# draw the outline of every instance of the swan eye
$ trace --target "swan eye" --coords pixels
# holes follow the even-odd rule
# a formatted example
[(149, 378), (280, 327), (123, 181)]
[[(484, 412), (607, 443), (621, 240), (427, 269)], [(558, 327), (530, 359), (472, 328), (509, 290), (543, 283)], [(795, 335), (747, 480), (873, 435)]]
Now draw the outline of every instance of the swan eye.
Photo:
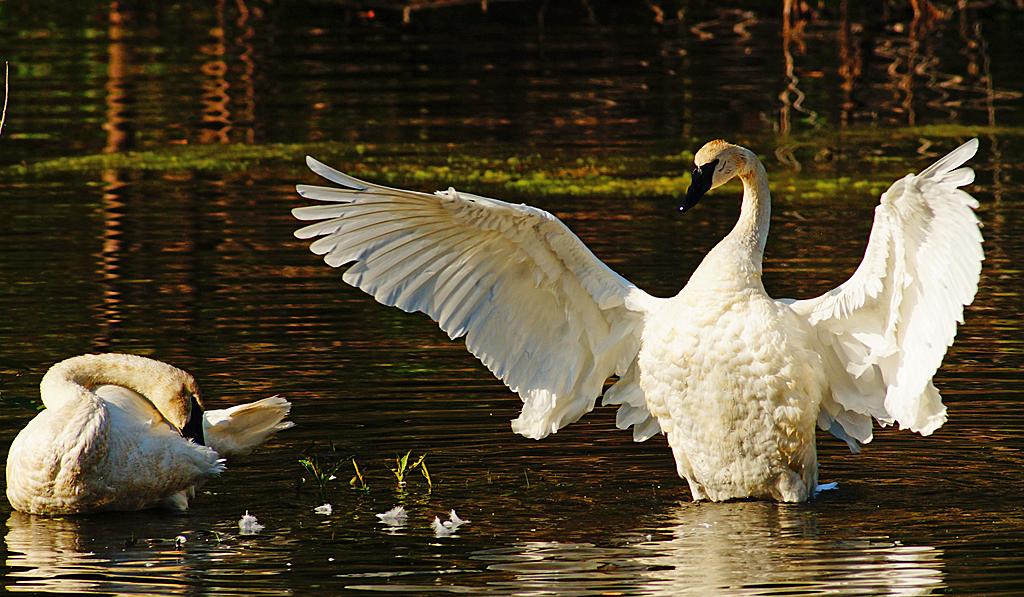
[(698, 170), (702, 176), (713, 177), (720, 162), (720, 159), (717, 158), (701, 166), (699, 166), (695, 169)]

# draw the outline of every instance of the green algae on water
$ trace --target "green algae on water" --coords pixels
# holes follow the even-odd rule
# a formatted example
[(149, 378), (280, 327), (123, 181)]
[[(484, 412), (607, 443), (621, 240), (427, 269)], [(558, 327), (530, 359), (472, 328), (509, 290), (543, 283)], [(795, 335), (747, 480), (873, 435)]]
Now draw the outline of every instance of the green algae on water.
[(689, 180), (683, 175), (692, 156), (689, 152), (667, 155), (643, 156), (610, 154), (601, 156), (568, 157), (558, 151), (552, 154), (486, 155), (479, 147), (455, 148), (445, 145), (381, 145), (334, 143), (311, 143), (307, 144), (223, 145), (183, 145), (151, 150), (60, 158), (10, 166), (0, 171), (0, 176), (11, 178), (37, 178), (68, 174), (90, 174), (110, 170), (161, 172), (187, 171), (198, 172), (240, 172), (262, 167), (284, 167), (295, 172), (297, 178), (305, 171), (304, 155), (313, 155), (356, 176), (387, 184), (435, 186), (440, 185), (505, 190), (524, 195), (540, 194), (562, 196), (603, 195), (630, 196), (675, 194)]
[[(619, 150), (578, 156), (557, 149), (523, 154), (490, 146), (441, 144), (316, 142), (298, 143), (200, 145), (174, 145), (150, 150), (68, 157), (14, 165), (0, 169), (0, 177), (11, 179), (36, 179), (71, 174), (92, 174), (110, 170), (141, 172), (243, 172), (272, 167), (300, 180), (307, 176), (303, 156), (310, 155), (358, 177), (380, 183), (430, 190), (451, 185), (462, 190), (520, 196), (584, 197), (589, 196), (623, 197), (678, 196), (687, 188), (693, 155), (689, 152), (645, 154)], [(946, 144), (948, 139), (982, 135), (1024, 136), (1024, 127), (975, 127), (963, 125), (927, 125), (897, 128), (858, 127), (839, 130), (830, 135), (797, 136), (748, 141), (768, 156), (774, 144), (802, 156), (826, 152), (839, 145), (848, 151), (860, 148), (850, 159), (871, 163), (873, 168), (860, 179), (836, 175), (836, 169), (828, 164), (815, 164), (813, 159), (803, 161), (814, 170), (795, 172), (788, 168), (769, 167), (773, 191), (798, 195), (804, 199), (820, 199), (844, 189), (877, 195), (896, 179), (919, 166), (914, 155), (889, 155), (867, 149), (883, 142), (933, 140), (935, 144)]]

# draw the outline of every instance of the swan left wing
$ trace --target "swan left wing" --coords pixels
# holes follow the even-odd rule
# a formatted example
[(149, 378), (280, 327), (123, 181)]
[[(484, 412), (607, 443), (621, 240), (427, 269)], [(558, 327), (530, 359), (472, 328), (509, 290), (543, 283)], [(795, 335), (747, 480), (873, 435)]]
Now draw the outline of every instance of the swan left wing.
[(881, 196), (863, 261), (850, 279), (832, 291), (813, 299), (790, 302), (790, 306), (812, 324), (818, 338), (832, 393), (823, 400), (818, 424), (846, 441), (857, 451), (856, 441), (864, 444), (872, 440), (871, 417), (883, 425), (894, 424), (928, 436), (946, 421), (946, 409), (932, 379), (955, 335), (957, 323), (962, 321), (964, 306), (971, 303), (977, 291), (983, 254), (980, 224), (973, 210), (979, 207), (975, 199), (959, 188), (974, 181), (974, 170), (963, 166), (977, 152), (979, 142), (974, 138), (916, 175), (909, 175), (897, 181)]
[(514, 431), (530, 438), (543, 438), (592, 410), (607, 378), (616, 374), (622, 378), (605, 396), (605, 402), (619, 404), (619, 427), (633, 426), (638, 441), (658, 432), (657, 422), (647, 411), (632, 368), (639, 349), (642, 314), (653, 299), (603, 264), (561, 221), (547, 211), (447, 189), (433, 194), (389, 188), (355, 179), (308, 157), (309, 168), (342, 188), (298, 185), (298, 194), (324, 203), (292, 210), (296, 219), (317, 221), (295, 232), (299, 239), (316, 239), (309, 248), (333, 268), (352, 263), (342, 280), (367, 292), (381, 303), (430, 316), (453, 339), (464, 336), (469, 351), (524, 400), (522, 414), (511, 423)]

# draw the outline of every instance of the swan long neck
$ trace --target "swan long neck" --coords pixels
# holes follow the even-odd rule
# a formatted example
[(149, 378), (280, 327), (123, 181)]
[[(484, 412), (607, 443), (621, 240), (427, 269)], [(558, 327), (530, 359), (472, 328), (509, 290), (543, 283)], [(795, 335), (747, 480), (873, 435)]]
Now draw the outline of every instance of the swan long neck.
[(730, 233), (707, 254), (701, 264), (691, 276), (687, 286), (690, 290), (701, 289), (714, 293), (752, 289), (763, 292), (762, 275), (762, 260), (768, 234), (770, 217), (770, 196), (766, 171), (754, 154), (740, 147), (735, 163), (737, 167), (736, 175), (740, 177), (744, 190), (739, 218)]
[(139, 356), (123, 354), (90, 354), (71, 358), (56, 364), (47, 371), (40, 384), (41, 397), (47, 409), (54, 409), (73, 401), (98, 399), (93, 390), (102, 385), (115, 385), (130, 389), (148, 399), (168, 421), (180, 430), (185, 426), (191, 412), (190, 394), (198, 394), (194, 379), (188, 373), (165, 363)]
[(767, 174), (763, 165), (751, 151), (746, 166), (739, 174), (744, 190), (740, 215), (728, 237), (738, 244), (743, 252), (749, 255), (760, 273), (762, 259), (769, 231), (771, 204)]

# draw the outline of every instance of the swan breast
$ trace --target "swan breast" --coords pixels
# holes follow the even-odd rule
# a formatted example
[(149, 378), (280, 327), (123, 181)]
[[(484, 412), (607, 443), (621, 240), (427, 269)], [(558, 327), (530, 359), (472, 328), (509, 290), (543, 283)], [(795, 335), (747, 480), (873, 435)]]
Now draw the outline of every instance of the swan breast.
[(695, 495), (717, 500), (753, 496), (760, 496), (791, 501), (807, 499), (805, 493), (816, 481), (815, 424), (825, 382), (818, 354), (812, 349), (810, 327), (786, 307), (754, 288), (732, 294), (688, 289), (650, 316), (645, 326), (639, 356), (641, 382), (650, 412), (657, 417), (673, 449), (679, 474), (690, 482)]

